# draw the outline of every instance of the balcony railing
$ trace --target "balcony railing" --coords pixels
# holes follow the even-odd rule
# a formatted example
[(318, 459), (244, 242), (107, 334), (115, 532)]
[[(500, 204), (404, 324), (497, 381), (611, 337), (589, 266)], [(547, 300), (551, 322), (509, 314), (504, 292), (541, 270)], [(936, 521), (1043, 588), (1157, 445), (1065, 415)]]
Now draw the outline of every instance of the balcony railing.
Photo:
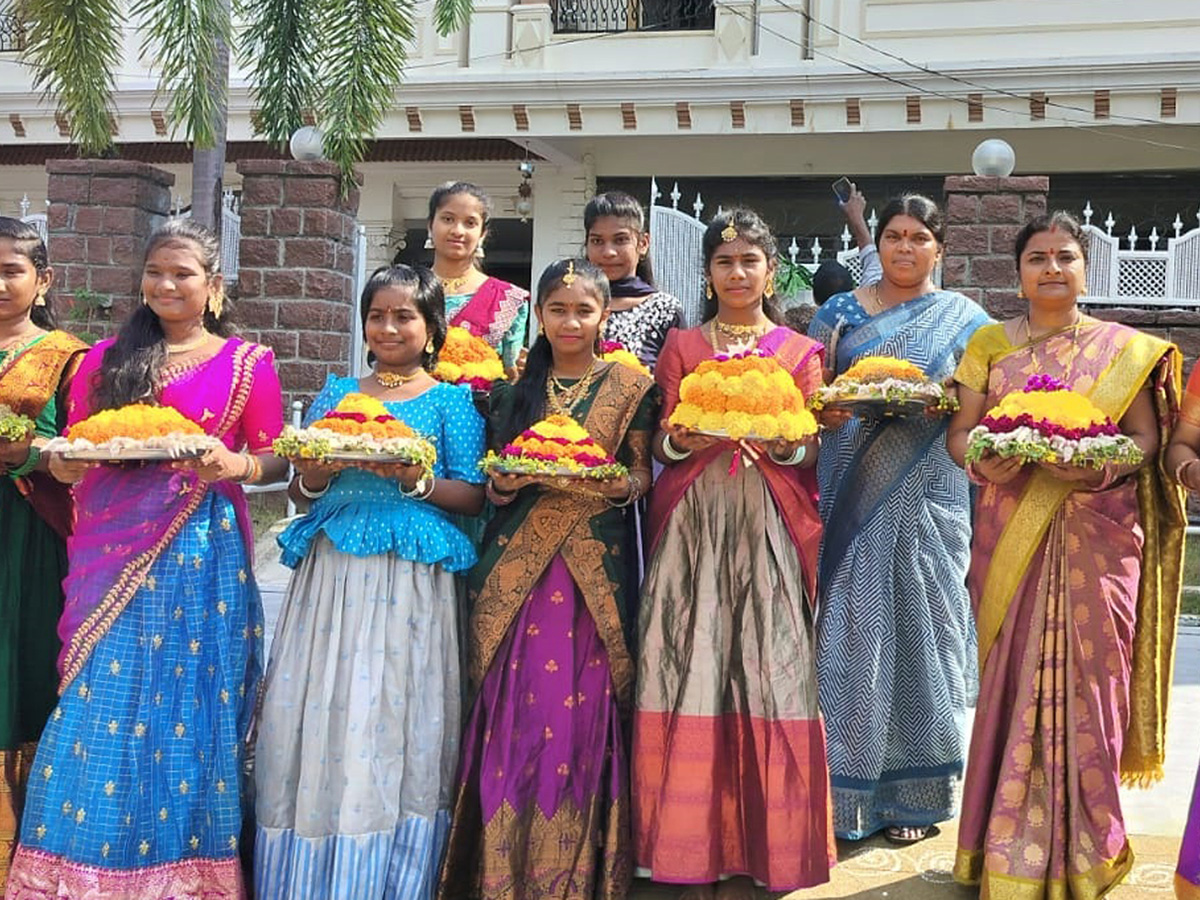
[(591, 33), (647, 31), (690, 31), (714, 28), (714, 0), (552, 0), (554, 32), (559, 33)]
[(25, 43), (25, 26), (13, 10), (13, 6), (10, 0), (0, 0), (0, 52), (18, 52), (24, 49)]

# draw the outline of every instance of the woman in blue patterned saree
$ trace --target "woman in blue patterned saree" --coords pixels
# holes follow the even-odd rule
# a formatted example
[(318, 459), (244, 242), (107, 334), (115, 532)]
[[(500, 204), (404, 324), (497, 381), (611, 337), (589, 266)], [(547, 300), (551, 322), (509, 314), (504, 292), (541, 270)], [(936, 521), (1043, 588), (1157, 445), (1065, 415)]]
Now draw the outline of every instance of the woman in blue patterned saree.
[[(931, 825), (954, 816), (963, 773), (965, 710), (974, 692), (974, 637), (965, 580), (969, 557), (970, 527), (968, 481), (947, 453), (945, 418), (850, 419), (846, 413), (827, 412), (818, 470), (821, 515), (826, 527), (819, 570), (818, 669), (821, 707), (826, 721), (835, 831), (840, 838), (859, 839), (885, 828), (888, 839), (905, 844), (923, 838)], [(920, 195), (906, 195), (885, 207), (876, 237), (885, 273), (881, 282), (830, 298), (816, 314), (808, 334), (826, 345), (831, 378), (868, 355), (908, 359), (938, 383), (951, 377), (969, 336), (989, 318), (967, 296), (935, 288), (931, 277), (941, 253), (944, 229), (937, 205)]]

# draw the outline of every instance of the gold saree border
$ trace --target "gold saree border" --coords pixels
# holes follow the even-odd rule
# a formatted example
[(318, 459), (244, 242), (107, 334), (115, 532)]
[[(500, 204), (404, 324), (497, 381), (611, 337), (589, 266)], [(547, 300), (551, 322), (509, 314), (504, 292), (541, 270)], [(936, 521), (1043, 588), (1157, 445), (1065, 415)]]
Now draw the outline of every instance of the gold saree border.
[(953, 872), (954, 880), (962, 885), (980, 887), (980, 900), (1099, 900), (1122, 882), (1133, 868), (1134, 856), (1128, 842), (1118, 857), (1103, 861), (1085, 872), (1061, 878), (1031, 878), (1007, 875), (983, 870), (983, 851), (968, 851), (958, 847)]

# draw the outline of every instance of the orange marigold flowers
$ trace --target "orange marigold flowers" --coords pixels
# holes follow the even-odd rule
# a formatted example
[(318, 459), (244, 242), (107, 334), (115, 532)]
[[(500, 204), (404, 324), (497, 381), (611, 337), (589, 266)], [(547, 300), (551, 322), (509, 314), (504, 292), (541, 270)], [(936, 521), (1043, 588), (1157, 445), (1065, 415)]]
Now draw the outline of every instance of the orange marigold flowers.
[(723, 434), (735, 440), (749, 437), (770, 440), (779, 438), (795, 440), (817, 432), (817, 422), (805, 408), (805, 398), (791, 376), (774, 358), (748, 355), (720, 360), (705, 360), (681, 382), (679, 403), (670, 416), (670, 422), (694, 430)]
[(138, 403), (115, 409), (105, 409), (69, 427), (65, 435), (70, 441), (83, 440), (99, 445), (116, 438), (142, 440), (173, 435), (201, 435), (205, 433), (199, 425), (172, 407), (163, 407)]
[(513, 439), (499, 455), (491, 450), (480, 464), (484, 470), (495, 469), (506, 472), (553, 475), (567, 474), (595, 478), (612, 478), (627, 472), (626, 467), (619, 463), (574, 419), (560, 414), (553, 414), (536, 423)]
[(835, 380), (835, 384), (839, 382), (879, 382), (891, 379), (913, 382), (928, 382), (928, 378), (922, 369), (909, 361), (885, 356), (871, 356), (860, 359)]
[(461, 326), (451, 326), (447, 331), (446, 341), (439, 353), (439, 362), (432, 375), (439, 380), (451, 383), (467, 383), (477, 390), (488, 390), (493, 382), (506, 379), (503, 364), (497, 352), (482, 339)]

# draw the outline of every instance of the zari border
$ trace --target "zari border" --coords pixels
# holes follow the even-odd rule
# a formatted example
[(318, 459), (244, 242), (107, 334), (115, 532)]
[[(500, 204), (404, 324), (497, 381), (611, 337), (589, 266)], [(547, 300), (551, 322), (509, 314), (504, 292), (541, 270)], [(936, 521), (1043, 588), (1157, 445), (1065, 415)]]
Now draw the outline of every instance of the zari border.
[[(1032, 475), (1026, 485), (1016, 510), (1006, 524), (992, 553), (977, 613), (979, 665), (982, 669), (1006, 619), (1008, 609), (1053, 517), (1074, 488), (1044, 471), (1039, 470)], [(1139, 333), (1129, 341), (1097, 381), (1089, 395), (1091, 400), (1115, 422), (1121, 418), (1171, 345)], [(1129, 372), (1126, 378), (1103, 377), (1120, 369)]]
[(59, 900), (63, 898), (116, 897), (143, 897), (147, 900), (244, 900), (246, 895), (241, 875), (240, 860), (235, 856), (225, 859), (194, 858), (135, 869), (112, 869), (74, 863), (64, 857), (21, 846), (15, 858), (8, 887), (7, 900)]
[(1122, 882), (1133, 868), (1134, 854), (1127, 843), (1121, 853), (1111, 860), (1104, 860), (1085, 872), (1071, 875), (1066, 878), (1028, 878), (987, 871), (983, 866), (984, 852), (958, 848), (953, 873), (956, 883), (967, 886), (979, 886), (981, 900), (1097, 900), (1105, 896)]
[[(64, 661), (58, 692), (61, 696), (84, 666), (92, 651), (126, 607), (147, 576), (150, 569), (163, 551), (174, 539), (202, 503), (209, 489), (208, 483), (198, 482), (191, 489), (184, 506), (153, 545), (125, 565), (115, 582), (97, 606), (72, 636)], [(250, 395), (253, 368), (269, 350), (262, 345), (243, 343), (235, 349), (232, 360), (233, 372), (230, 391), (225, 410), (213, 433), (217, 436), (225, 434), (240, 418)]]
[(1200, 885), (1193, 883), (1177, 872), (1174, 877), (1174, 883), (1175, 893), (1177, 900), (1200, 900)]

